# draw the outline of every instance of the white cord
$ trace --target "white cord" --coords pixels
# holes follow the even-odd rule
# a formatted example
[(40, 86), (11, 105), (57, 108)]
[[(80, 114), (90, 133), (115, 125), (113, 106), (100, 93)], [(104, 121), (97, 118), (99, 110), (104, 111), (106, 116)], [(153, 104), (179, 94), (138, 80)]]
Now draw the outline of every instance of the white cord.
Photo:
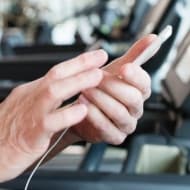
[(37, 170), (40, 166), (44, 160), (48, 155), (57, 145), (61, 140), (68, 130), (69, 129), (65, 129), (61, 134), (54, 144), (50, 147), (39, 161), (31, 173), (26, 183), (24, 190), (28, 190), (29, 185), (32, 179), (32, 178), (36, 172)]

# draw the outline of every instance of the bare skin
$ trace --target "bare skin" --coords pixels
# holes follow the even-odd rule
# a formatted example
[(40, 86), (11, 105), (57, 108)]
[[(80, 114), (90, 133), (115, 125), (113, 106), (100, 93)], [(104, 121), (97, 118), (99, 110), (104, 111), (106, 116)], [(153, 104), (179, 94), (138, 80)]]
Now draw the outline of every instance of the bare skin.
[[(107, 55), (103, 50), (87, 53), (68, 61), (59, 64), (55, 66), (43, 77), (35, 81), (19, 86), (9, 95), (5, 101), (0, 104), (0, 172), (0, 182), (15, 178), (23, 172), (44, 154), (47, 149), (63, 129), (69, 128), (68, 132), (64, 138), (51, 155), (51, 157), (55, 155), (63, 149), (73, 143), (83, 140), (91, 142), (97, 142), (104, 141), (113, 144), (119, 144), (123, 142), (127, 135), (131, 134), (135, 129), (137, 121), (143, 114), (143, 103), (150, 95), (150, 79), (147, 73), (140, 67), (131, 63), (138, 54), (155, 39), (155, 35), (150, 35), (139, 41), (126, 55), (114, 61), (116, 62), (103, 70), (99, 69), (107, 60)], [(74, 104), (60, 108), (60, 106), (65, 100), (82, 91), (82, 94)], [(122, 78), (117, 78), (118, 74)]]

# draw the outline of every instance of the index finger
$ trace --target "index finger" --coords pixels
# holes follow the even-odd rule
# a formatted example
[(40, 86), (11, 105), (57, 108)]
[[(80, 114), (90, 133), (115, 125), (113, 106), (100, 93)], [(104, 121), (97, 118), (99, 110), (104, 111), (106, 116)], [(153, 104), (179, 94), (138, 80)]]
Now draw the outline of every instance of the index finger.
[(104, 63), (105, 64), (108, 58), (108, 56), (106, 52), (104, 50), (100, 49), (100, 50), (93, 51), (84, 53), (74, 58), (56, 65), (47, 73), (46, 78), (50, 79), (51, 80), (60, 80), (65, 78), (70, 77), (83, 72), (89, 70), (101, 67)]
[(148, 47), (155, 39), (156, 41), (157, 35), (153, 34), (150, 34), (137, 41), (125, 54), (117, 59), (114, 60), (111, 64), (106, 67), (104, 67), (104, 70), (113, 74), (118, 74), (122, 65), (128, 63), (132, 63), (138, 55), (142, 53), (146, 47)]

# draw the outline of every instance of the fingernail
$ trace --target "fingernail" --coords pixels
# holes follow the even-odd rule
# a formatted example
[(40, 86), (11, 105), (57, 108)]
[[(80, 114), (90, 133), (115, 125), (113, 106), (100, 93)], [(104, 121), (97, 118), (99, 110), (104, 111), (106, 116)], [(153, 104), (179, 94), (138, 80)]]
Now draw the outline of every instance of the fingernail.
[(96, 50), (91, 52), (94, 57), (98, 60), (100, 60), (106, 62), (108, 59), (108, 54), (106, 53), (107, 52), (102, 49), (98, 49), (100, 50)]
[(81, 103), (77, 105), (78, 107), (77, 111), (81, 112), (79, 113), (85, 115), (87, 112), (87, 108), (85, 104), (83, 103)]
[(86, 105), (89, 105), (89, 101), (86, 99), (84, 95), (80, 95), (78, 100), (80, 101), (78, 102)]

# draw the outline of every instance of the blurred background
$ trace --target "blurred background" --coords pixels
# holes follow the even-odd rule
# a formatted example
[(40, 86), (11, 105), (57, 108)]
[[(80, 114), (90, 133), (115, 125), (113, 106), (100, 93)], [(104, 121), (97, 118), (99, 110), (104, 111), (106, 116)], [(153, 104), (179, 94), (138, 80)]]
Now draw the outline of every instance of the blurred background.
[[(0, 101), (4, 100), (13, 88), (20, 84), (33, 80), (45, 74), (53, 65), (76, 56), (83, 52), (103, 48), (108, 52), (110, 62), (127, 51), (135, 41), (150, 33), (158, 34), (166, 25), (173, 25), (173, 35), (163, 45), (157, 54), (142, 67), (150, 74), (152, 81), (152, 96), (144, 105), (144, 114), (138, 124), (136, 133), (128, 137), (121, 146), (113, 146), (103, 143), (93, 145), (85, 142), (69, 147), (54, 159), (40, 169), (33, 183), (36, 190), (44, 188), (51, 189), (55, 186), (61, 189), (86, 189), (127, 189), (165, 189), (190, 189), (190, 183), (190, 108), (190, 53), (189, 49), (190, 41), (190, 1), (186, 0), (53, 0), (0, 0)], [(27, 174), (11, 182), (0, 185), (0, 188), (17, 189), (22, 189), (26, 178)], [(70, 99), (67, 103), (74, 101)]]

